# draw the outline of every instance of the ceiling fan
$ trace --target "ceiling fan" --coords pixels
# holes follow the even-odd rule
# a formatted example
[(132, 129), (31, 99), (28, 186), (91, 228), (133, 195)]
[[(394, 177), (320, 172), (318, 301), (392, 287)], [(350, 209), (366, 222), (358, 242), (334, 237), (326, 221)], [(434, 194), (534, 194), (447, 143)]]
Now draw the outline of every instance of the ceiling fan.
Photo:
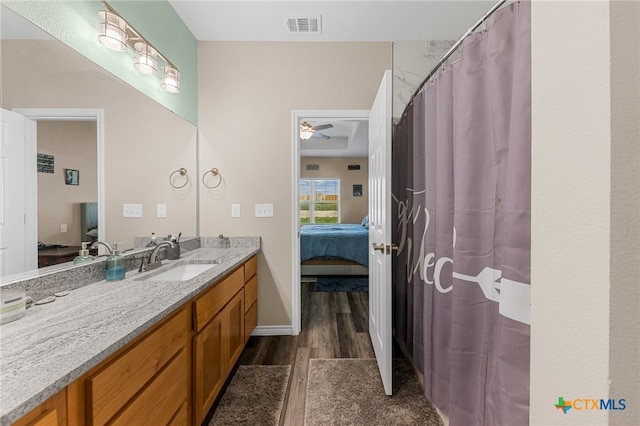
[(334, 127), (331, 123), (316, 126), (312, 126), (309, 122), (302, 122), (300, 125), (300, 138), (303, 140), (307, 140), (311, 138), (311, 137), (323, 139), (328, 139), (331, 137), (320, 132), (321, 130), (325, 130)]

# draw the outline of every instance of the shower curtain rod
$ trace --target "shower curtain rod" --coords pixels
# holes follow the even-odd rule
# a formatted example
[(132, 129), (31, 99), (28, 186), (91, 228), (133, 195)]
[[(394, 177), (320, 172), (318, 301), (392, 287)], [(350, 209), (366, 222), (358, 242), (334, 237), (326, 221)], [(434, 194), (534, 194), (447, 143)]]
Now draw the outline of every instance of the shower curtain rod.
[(414, 99), (419, 93), (432, 76), (436, 74), (439, 69), (447, 60), (460, 46), (464, 40), (486, 21), (486, 19), (499, 9), (502, 5), (509, 0), (500, 0), (477, 21), (445, 54), (439, 62), (435, 65), (416, 90), (411, 97), (409, 102), (403, 112), (402, 116), (406, 115), (407, 108), (412, 104)]

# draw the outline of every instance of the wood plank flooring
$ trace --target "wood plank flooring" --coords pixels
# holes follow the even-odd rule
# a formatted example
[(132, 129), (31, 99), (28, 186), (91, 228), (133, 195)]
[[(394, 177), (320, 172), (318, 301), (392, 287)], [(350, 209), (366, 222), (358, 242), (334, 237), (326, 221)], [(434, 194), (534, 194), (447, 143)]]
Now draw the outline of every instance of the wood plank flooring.
[(302, 330), (298, 336), (281, 336), (251, 337), (237, 365), (291, 365), (292, 369), (283, 414), (279, 425), (301, 425), (304, 421), (304, 408), (309, 362), (309, 358), (373, 358), (374, 354), (368, 332), (368, 292), (314, 292), (315, 283), (302, 283), (301, 294)]

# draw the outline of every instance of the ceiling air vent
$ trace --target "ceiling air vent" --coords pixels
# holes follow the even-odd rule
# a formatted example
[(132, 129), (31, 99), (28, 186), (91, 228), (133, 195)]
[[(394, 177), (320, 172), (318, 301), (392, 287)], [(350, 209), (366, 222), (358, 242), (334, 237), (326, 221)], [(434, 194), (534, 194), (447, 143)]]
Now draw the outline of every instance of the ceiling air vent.
[(311, 17), (291, 17), (285, 18), (287, 23), (287, 27), (290, 33), (321, 34), (321, 16), (313, 16)]

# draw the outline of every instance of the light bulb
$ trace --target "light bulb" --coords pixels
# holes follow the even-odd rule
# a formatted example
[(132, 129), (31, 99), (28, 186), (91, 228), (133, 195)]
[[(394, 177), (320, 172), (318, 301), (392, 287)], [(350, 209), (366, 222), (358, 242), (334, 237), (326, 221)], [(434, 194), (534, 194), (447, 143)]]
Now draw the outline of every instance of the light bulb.
[(126, 21), (125, 21), (117, 15), (107, 11), (100, 11), (98, 13), (100, 20), (98, 24), (98, 30), (99, 32), (98, 39), (103, 45), (112, 50), (117, 51), (125, 51), (127, 47), (126, 42), (127, 38), (126, 31)]
[(147, 44), (143, 42), (137, 42), (134, 46), (135, 53), (134, 66), (137, 70), (144, 74), (148, 74), (149, 75), (157, 73), (157, 66), (158, 62), (157, 57), (157, 52), (154, 48)]
[(165, 66), (164, 68), (162, 82), (161, 87), (165, 90), (170, 93), (180, 93), (180, 72), (176, 69), (170, 66)]

